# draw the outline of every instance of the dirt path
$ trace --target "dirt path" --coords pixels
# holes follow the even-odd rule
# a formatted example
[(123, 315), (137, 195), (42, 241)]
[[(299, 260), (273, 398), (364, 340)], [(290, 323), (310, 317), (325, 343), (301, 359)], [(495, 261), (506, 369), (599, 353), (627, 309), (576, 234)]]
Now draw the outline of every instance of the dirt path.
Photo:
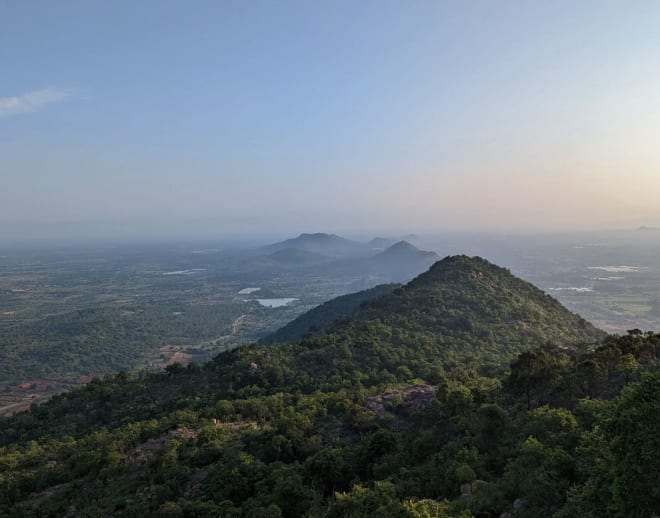
[(240, 326), (248, 315), (244, 314), (236, 318), (232, 324), (232, 335), (236, 335), (238, 331)]
[(16, 413), (24, 411), (30, 408), (32, 401), (28, 400), (24, 400), (4, 407), (0, 407), (0, 417), (7, 417), (11, 416)]

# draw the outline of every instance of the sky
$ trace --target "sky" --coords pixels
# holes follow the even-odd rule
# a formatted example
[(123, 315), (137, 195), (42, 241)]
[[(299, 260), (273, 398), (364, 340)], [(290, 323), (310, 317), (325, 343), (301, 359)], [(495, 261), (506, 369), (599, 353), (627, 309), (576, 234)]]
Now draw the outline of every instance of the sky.
[(192, 1), (0, 0), (0, 238), (272, 234), (305, 232), (564, 231), (660, 225), (660, 1), (386, 1)]

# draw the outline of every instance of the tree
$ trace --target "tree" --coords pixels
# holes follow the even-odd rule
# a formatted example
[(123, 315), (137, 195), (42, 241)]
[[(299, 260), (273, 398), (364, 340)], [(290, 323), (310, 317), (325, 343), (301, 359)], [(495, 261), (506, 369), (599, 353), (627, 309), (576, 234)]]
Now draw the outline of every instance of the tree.
[(613, 414), (602, 423), (605, 436), (609, 441), (613, 457), (612, 469), (614, 477), (613, 492), (613, 507), (620, 516), (653, 516), (660, 508), (660, 423), (660, 368), (643, 375), (640, 382), (629, 385), (618, 399)]
[(549, 388), (553, 385), (558, 372), (551, 355), (545, 351), (541, 350), (535, 350), (522, 353), (511, 365), (511, 372), (508, 382), (508, 386), (511, 392), (517, 395), (524, 395), (526, 400), (528, 410), (532, 408), (532, 402), (536, 399), (538, 405), (543, 398), (548, 399)]
[(350, 493), (336, 493), (334, 502), (329, 507), (325, 518), (337, 518), (375, 516), (387, 518), (404, 517), (410, 516), (406, 511), (403, 505), (396, 497), (395, 487), (391, 482), (377, 481), (372, 489), (359, 485), (355, 485)]

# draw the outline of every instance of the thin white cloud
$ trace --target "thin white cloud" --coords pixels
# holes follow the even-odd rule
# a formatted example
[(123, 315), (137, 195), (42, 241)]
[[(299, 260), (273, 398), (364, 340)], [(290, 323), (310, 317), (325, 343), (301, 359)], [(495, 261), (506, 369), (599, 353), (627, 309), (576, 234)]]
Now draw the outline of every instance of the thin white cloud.
[(9, 97), (0, 98), (0, 117), (10, 116), (25, 113), (35, 112), (40, 110), (50, 104), (66, 100), (69, 96), (68, 92), (54, 88), (46, 88), (44, 89), (31, 91), (21, 95)]

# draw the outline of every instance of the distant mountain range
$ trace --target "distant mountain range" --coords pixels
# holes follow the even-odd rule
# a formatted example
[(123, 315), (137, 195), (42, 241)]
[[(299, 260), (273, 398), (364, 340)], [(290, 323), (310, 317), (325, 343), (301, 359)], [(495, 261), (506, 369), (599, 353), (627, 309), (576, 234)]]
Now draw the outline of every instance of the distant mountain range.
[(441, 258), (434, 252), (421, 250), (410, 243), (406, 241), (400, 241), (390, 246), (385, 250), (372, 258), (375, 261), (387, 262), (396, 261), (416, 261), (429, 262), (429, 265)]
[[(278, 242), (256, 250), (257, 256), (245, 265), (252, 270), (280, 268), (288, 269), (307, 268), (319, 269), (320, 273), (324, 272), (336, 274), (353, 274), (363, 276), (375, 276), (382, 282), (399, 282), (408, 280), (426, 269), (440, 257), (434, 252), (420, 250), (408, 241), (377, 237), (367, 243), (363, 243), (332, 234), (320, 233), (304, 233), (297, 237)], [(416, 239), (415, 235), (408, 235), (409, 239)]]
[(263, 248), (263, 251), (267, 254), (287, 249), (296, 249), (336, 258), (366, 256), (370, 254), (372, 249), (369, 245), (341, 237), (334, 234), (318, 233), (303, 233), (298, 237), (275, 243)]
[(373, 239), (368, 243), (373, 249), (378, 250), (384, 250), (390, 247), (396, 243), (400, 241), (408, 241), (408, 242), (416, 240), (417, 236), (413, 234), (408, 235), (399, 237), (400, 238), (391, 238), (377, 237)]

